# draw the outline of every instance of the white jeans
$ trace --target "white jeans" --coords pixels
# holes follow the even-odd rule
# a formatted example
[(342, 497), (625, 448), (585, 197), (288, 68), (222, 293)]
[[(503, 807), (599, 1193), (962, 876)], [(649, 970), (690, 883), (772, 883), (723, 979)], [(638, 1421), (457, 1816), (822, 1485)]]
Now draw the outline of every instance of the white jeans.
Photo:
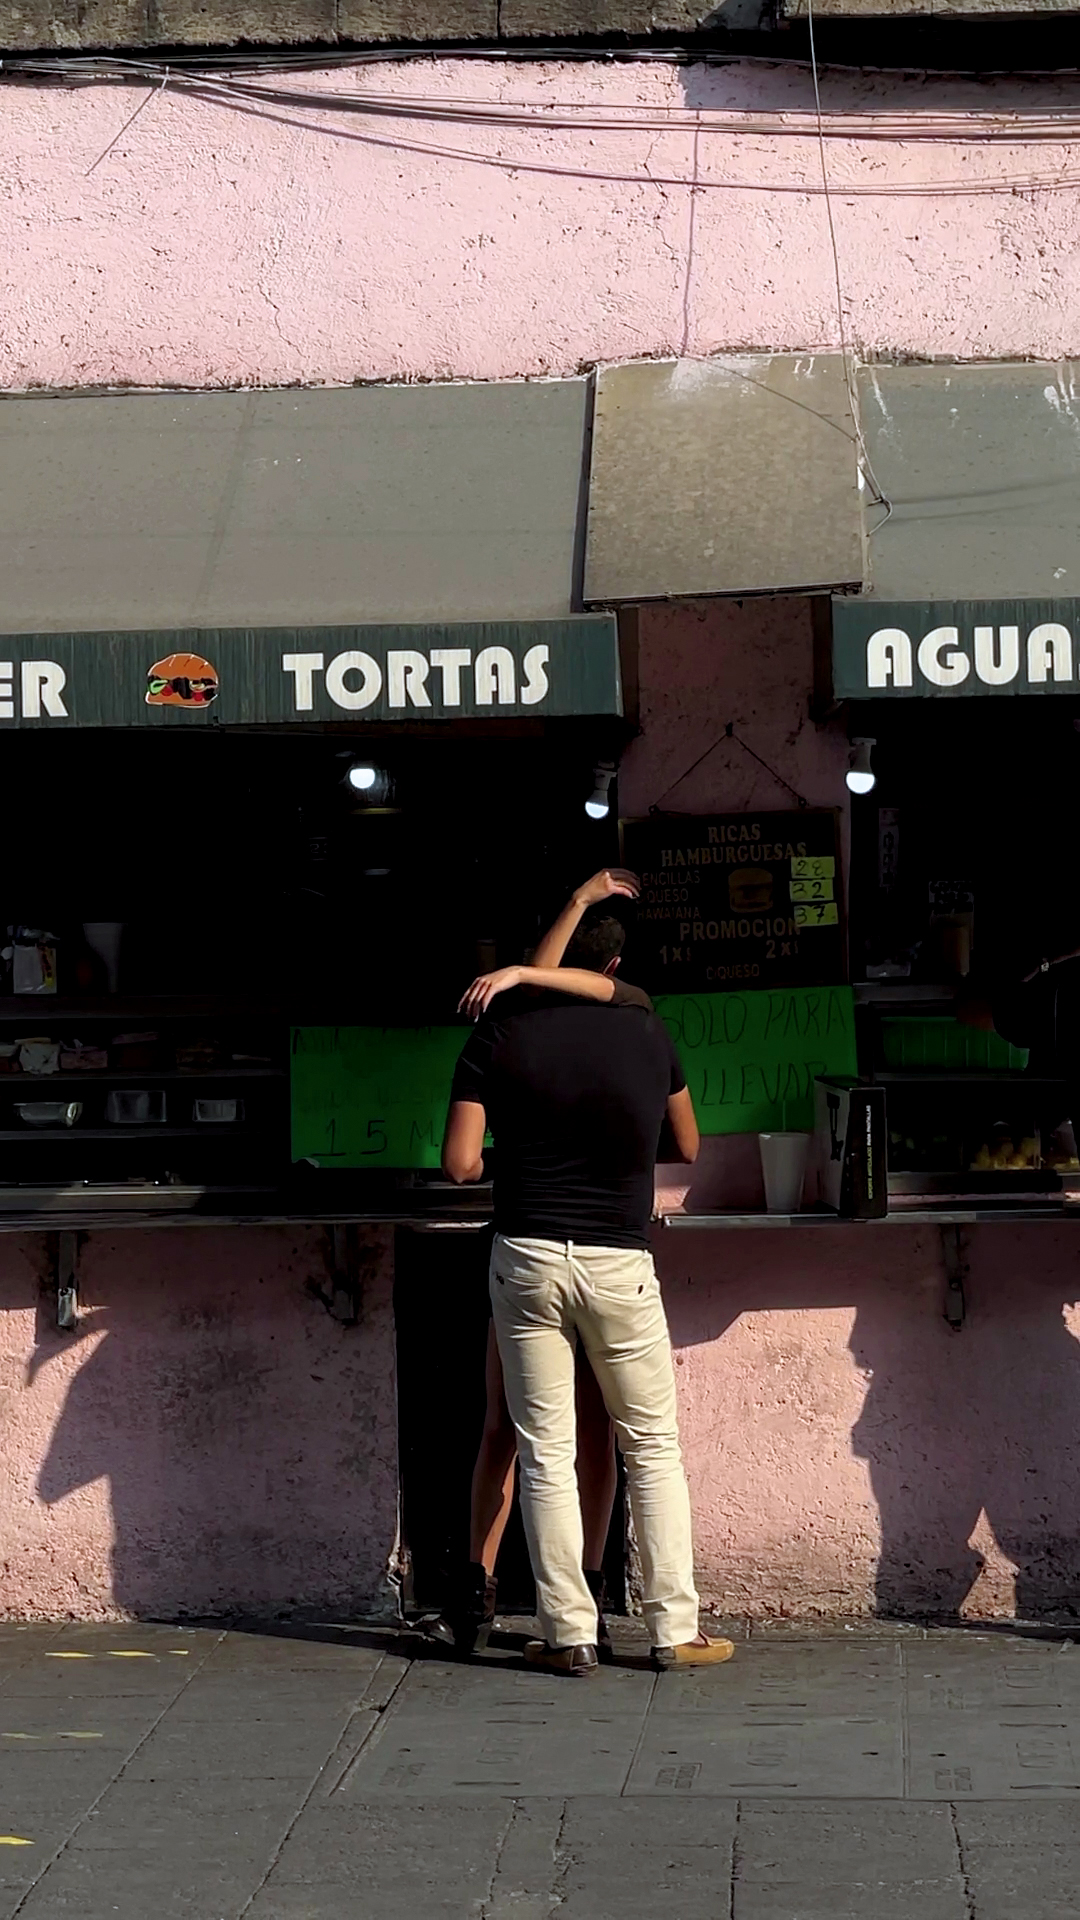
[(522, 1507), (544, 1638), (555, 1647), (596, 1643), (597, 1611), (582, 1574), (583, 1532), (575, 1469), (576, 1440), (574, 1369), (576, 1336), (581, 1339), (617, 1433), (625, 1464), (643, 1571), (645, 1619), (653, 1645), (671, 1646), (692, 1640), (698, 1631), (698, 1599), (694, 1587), (690, 1506), (678, 1439), (675, 1386), (669, 1335), (652, 1258), (648, 1252), (508, 1237), (495, 1238), (490, 1269), (490, 1290), (508, 1407), (517, 1433)]

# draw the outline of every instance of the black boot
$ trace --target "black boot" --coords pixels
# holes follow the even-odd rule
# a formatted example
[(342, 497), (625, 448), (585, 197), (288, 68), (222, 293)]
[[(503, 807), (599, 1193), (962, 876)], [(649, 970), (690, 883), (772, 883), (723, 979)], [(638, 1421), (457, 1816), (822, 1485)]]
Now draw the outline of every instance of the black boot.
[(451, 1647), (459, 1658), (467, 1658), (475, 1651), (482, 1651), (486, 1646), (494, 1623), (497, 1586), (495, 1578), (487, 1575), (482, 1563), (469, 1563), (455, 1581), (451, 1600), (440, 1616), (427, 1627), (428, 1635), (443, 1645)]
[(598, 1611), (597, 1642), (597, 1652), (599, 1660), (606, 1663), (612, 1662), (614, 1656), (608, 1628), (603, 1611), (606, 1599), (605, 1578), (602, 1570), (585, 1569), (585, 1579), (590, 1592), (596, 1603)]

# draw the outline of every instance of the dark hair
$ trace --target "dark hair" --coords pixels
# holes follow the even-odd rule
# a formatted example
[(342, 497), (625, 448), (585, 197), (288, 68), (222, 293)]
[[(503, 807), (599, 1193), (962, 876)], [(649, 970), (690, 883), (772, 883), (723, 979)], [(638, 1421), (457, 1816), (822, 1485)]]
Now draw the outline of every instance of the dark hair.
[(565, 965), (602, 973), (622, 952), (627, 937), (622, 921), (609, 914), (594, 918), (586, 916), (568, 944), (564, 960)]

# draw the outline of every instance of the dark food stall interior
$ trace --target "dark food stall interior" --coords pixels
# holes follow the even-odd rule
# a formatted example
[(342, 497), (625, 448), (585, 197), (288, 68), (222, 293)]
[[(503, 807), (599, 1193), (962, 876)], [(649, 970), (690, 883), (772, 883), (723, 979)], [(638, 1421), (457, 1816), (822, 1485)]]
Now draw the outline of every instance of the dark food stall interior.
[(849, 714), (849, 734), (873, 738), (874, 791), (852, 801), (851, 952), (864, 1072), (887, 1088), (889, 1192), (1016, 1197), (1059, 1191), (1078, 1170), (1074, 1142), (1062, 1123), (1073, 1118), (1062, 1060), (1052, 1043), (1021, 1047), (987, 1026), (987, 1006), (1001, 1007), (1001, 993), (1045, 958), (1080, 949), (1080, 892), (1071, 851), (1080, 794), (1080, 705), (1057, 698), (880, 702)]
[[(594, 723), (563, 722), (519, 735), (297, 735), (173, 729), (141, 733), (47, 730), (9, 734), (0, 783), (9, 830), (2, 885), (0, 1001), (0, 1187), (10, 1208), (28, 1187), (90, 1185), (283, 1189), (304, 1181), (309, 1218), (366, 1178), (290, 1168), (288, 1034), (291, 1023), (418, 1026), (453, 1022), (458, 997), (478, 969), (520, 959), (578, 879), (617, 856), (617, 812), (597, 823), (583, 811), (596, 759), (606, 757)], [(386, 773), (371, 803), (345, 780), (358, 761)]]

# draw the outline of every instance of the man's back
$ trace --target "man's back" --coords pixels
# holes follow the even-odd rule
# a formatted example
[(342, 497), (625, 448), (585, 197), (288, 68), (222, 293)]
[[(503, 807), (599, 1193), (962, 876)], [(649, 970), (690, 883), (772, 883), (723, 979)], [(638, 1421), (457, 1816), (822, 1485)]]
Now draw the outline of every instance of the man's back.
[(686, 1085), (670, 1039), (659, 1017), (636, 1006), (598, 1006), (551, 993), (540, 996), (512, 995), (479, 1024), (464, 1048), (454, 1082), (453, 1099), (483, 1103), (496, 1147), (495, 1210), (497, 1231), (509, 1237), (574, 1241), (583, 1245), (644, 1247), (652, 1208), (655, 1158), (668, 1097)]

